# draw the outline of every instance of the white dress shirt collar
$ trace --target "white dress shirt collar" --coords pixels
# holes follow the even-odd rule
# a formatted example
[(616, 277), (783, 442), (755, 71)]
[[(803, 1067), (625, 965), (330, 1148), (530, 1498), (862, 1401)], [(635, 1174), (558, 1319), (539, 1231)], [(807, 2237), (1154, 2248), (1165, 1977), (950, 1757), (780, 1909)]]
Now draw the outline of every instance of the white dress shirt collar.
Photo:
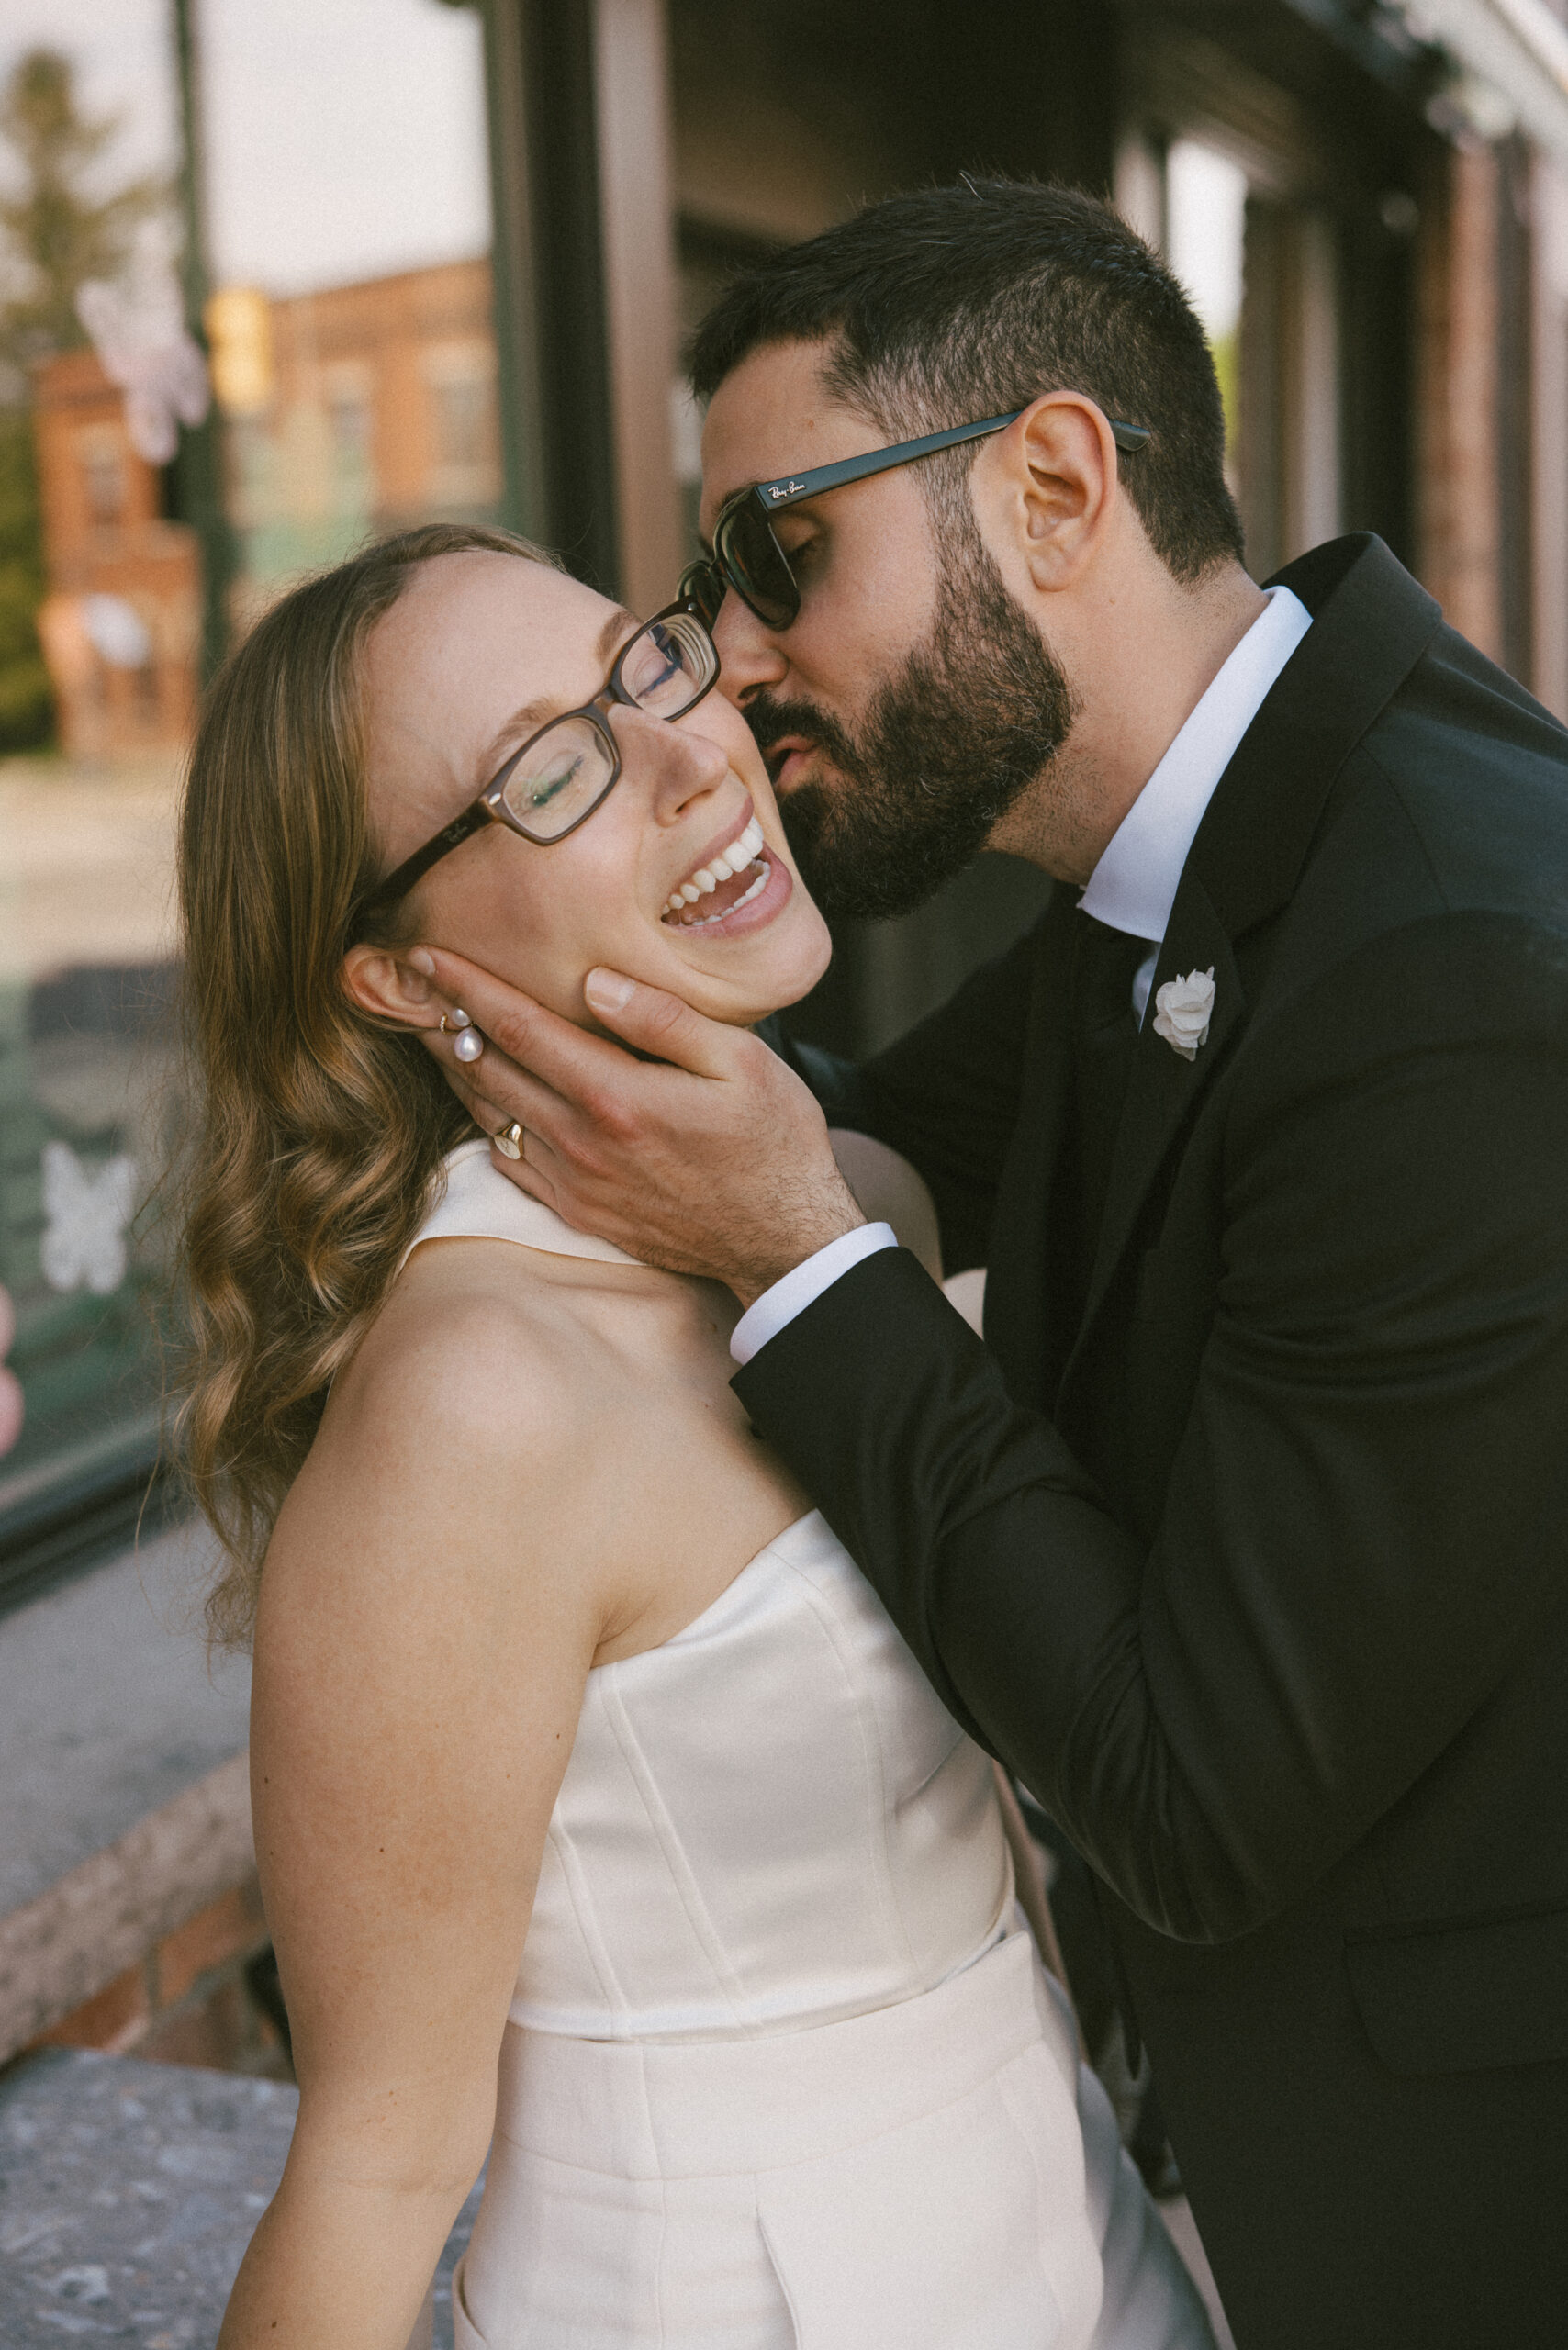
[(1311, 615), (1288, 587), (1270, 588), (1266, 608), (1230, 655), (1180, 730), (1098, 860), (1080, 901), (1082, 911), (1111, 928), (1159, 944), (1163, 939), (1188, 853), (1215, 789), (1261, 704), (1311, 624)]

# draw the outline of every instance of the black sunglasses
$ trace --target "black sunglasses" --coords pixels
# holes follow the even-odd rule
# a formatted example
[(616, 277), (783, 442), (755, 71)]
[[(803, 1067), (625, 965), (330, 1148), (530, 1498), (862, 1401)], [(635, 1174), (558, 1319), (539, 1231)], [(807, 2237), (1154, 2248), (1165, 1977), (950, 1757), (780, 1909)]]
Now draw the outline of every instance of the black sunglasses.
[(434, 863), (487, 823), (498, 822), (536, 845), (554, 845), (588, 821), (622, 776), (622, 756), (606, 714), (615, 705), (635, 708), (668, 721), (684, 716), (713, 688), (720, 672), (719, 656), (705, 621), (689, 599), (681, 598), (638, 630), (621, 649), (605, 686), (589, 704), (564, 712), (531, 735), (511, 755), (471, 804), (359, 901), (354, 923), (405, 895)]
[[(799, 615), (801, 591), (770, 524), (772, 515), (829, 490), (1002, 430), (1025, 411), (1020, 409), (736, 490), (722, 506), (713, 527), (712, 554), (691, 564), (682, 576), (678, 594), (712, 627), (728, 589), (732, 588), (765, 626), (776, 632), (787, 629)], [(1107, 419), (1116, 447), (1128, 454), (1143, 449), (1153, 436), (1149, 428)]]

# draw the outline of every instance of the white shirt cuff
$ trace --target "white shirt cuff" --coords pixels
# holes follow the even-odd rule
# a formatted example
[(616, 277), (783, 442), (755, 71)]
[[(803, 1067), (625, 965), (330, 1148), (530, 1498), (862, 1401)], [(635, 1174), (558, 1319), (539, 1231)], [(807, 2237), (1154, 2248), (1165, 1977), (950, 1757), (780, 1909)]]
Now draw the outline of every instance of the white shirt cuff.
[(792, 1270), (763, 1293), (742, 1316), (732, 1334), (729, 1351), (742, 1368), (801, 1312), (857, 1264), (876, 1252), (899, 1246), (895, 1233), (886, 1222), (864, 1225), (836, 1238)]

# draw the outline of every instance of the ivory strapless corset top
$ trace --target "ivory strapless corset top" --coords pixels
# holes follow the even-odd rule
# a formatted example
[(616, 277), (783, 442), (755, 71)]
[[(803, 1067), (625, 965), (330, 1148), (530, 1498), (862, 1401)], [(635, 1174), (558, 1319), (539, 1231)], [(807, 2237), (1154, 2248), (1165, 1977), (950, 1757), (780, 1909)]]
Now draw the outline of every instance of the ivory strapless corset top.
[(796, 1521), (757, 1555), (702, 1617), (661, 1647), (593, 1671), (552, 1822), (511, 2016), (532, 2029), (596, 2039), (739, 2038), (814, 2026), (906, 1999), (947, 1979), (997, 1937), (1012, 1907), (1012, 1877), (988, 1761), (946, 1715), (875, 1596), (820, 1515)]
[[(594, 2040), (735, 2039), (806, 2029), (900, 2002), (942, 1984), (991, 1944), (1011, 1920), (1014, 1883), (988, 1760), (945, 1712), (874, 1594), (818, 1513), (786, 1528), (696, 1621), (661, 1646), (590, 1672), (576, 1739), (552, 1820), (510, 2017), (535, 2031)], [(577, 1233), (500, 1176), (481, 1140), (449, 1156), (444, 1190), (418, 1238), (503, 1237), (552, 1253), (628, 1260), (610, 1246)]]
[[(486, 2194), (452, 2293), (457, 2350), (1213, 2350), (1201, 2311), (1122, 2152), (1104, 2095), (1078, 2064), (1071, 2011), (1045, 1981), (1018, 1917), (991, 1764), (940, 1706), (873, 1592), (815, 1512), (787, 1527), (689, 1627), (658, 1647), (592, 1670), (553, 1816), (503, 2046)], [(509, 1184), (480, 1141), (455, 1153), (421, 1239), (494, 1237), (560, 1255), (620, 1259)]]

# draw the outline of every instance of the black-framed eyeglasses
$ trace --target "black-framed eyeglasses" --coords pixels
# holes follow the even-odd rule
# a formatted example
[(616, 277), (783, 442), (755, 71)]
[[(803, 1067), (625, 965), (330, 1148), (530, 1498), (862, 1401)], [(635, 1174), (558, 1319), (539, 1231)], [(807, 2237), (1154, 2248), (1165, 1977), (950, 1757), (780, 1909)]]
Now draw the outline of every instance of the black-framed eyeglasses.
[[(698, 559), (682, 576), (679, 591), (711, 626), (731, 587), (766, 627), (779, 632), (793, 623), (801, 608), (801, 588), (771, 526), (771, 518), (805, 499), (954, 446), (1001, 431), (1025, 411), (1017, 410), (738, 489), (723, 503), (714, 523), (711, 555)], [(1116, 447), (1128, 454), (1144, 448), (1152, 437), (1150, 428), (1107, 419)]]
[(554, 845), (588, 821), (611, 791), (622, 773), (622, 756), (606, 712), (619, 703), (672, 722), (692, 710), (717, 683), (721, 664), (708, 625), (690, 599), (683, 596), (640, 628), (620, 651), (604, 688), (588, 705), (562, 713), (527, 738), (469, 806), (360, 901), (355, 921), (404, 896), (434, 863), (487, 823), (498, 822), (536, 845)]

